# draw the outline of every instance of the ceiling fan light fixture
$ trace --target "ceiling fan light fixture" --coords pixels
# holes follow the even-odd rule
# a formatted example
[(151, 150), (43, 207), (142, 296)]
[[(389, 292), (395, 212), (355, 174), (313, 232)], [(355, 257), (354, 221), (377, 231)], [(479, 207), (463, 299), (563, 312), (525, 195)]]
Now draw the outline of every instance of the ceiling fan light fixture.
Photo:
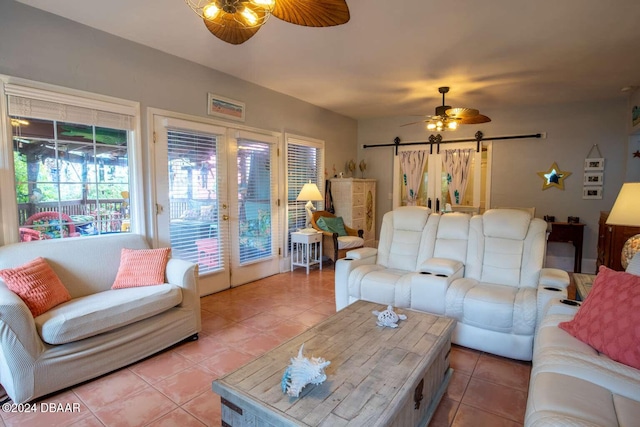
[(262, 26), (268, 19), (275, 5), (275, 0), (185, 0), (186, 4), (199, 16), (210, 24), (214, 24), (220, 26), (231, 26), (243, 28), (254, 28)]
[(254, 26), (257, 24), (258, 20), (258, 16), (255, 12), (248, 8), (244, 8), (244, 9), (241, 13), (241, 14), (246, 20), (249, 25), (250, 26)]
[(250, 0), (250, 2), (258, 6), (266, 7), (267, 8), (272, 9), (275, 4), (275, 0)]
[(217, 17), (220, 12), (220, 8), (214, 3), (210, 3), (202, 8), (202, 14), (204, 19), (213, 20)]
[(451, 130), (456, 130), (458, 126), (457, 122), (455, 121), (449, 121), (449, 124), (448, 122), (447, 127)]

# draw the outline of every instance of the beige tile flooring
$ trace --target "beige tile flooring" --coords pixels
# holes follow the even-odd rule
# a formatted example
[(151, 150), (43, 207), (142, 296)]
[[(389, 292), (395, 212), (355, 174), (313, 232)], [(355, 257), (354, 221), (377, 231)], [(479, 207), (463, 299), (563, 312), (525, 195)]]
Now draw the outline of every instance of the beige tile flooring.
[[(298, 269), (202, 298), (202, 332), (198, 341), (181, 344), (145, 360), (102, 377), (48, 397), (37, 403), (76, 404), (77, 412), (22, 414), (1, 413), (0, 426), (181, 426), (220, 426), (220, 398), (210, 390), (212, 381), (303, 331), (334, 313), (333, 269), (326, 267), (323, 271), (314, 270), (307, 276), (304, 269)], [(519, 426), (523, 423), (531, 363), (518, 362), (454, 345), (451, 355), (451, 363), (455, 373), (430, 426)]]

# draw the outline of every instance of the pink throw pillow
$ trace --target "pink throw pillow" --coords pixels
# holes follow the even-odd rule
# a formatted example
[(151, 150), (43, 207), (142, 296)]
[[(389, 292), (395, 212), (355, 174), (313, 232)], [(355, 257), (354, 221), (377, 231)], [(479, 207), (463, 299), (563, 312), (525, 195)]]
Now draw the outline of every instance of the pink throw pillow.
[(69, 292), (64, 286), (56, 274), (44, 258), (39, 257), (19, 267), (0, 270), (0, 276), (5, 282), (8, 288), (22, 299), (32, 313), (33, 317), (37, 317), (54, 307), (71, 299)]
[(572, 320), (560, 323), (559, 327), (590, 346), (614, 360), (629, 366), (640, 369), (640, 276), (612, 270), (601, 265), (590, 293)]
[(154, 285), (165, 283), (165, 272), (171, 250), (170, 248), (148, 249), (136, 250), (123, 248), (121, 251), (121, 259), (119, 269), (114, 283), (111, 289), (118, 289)]

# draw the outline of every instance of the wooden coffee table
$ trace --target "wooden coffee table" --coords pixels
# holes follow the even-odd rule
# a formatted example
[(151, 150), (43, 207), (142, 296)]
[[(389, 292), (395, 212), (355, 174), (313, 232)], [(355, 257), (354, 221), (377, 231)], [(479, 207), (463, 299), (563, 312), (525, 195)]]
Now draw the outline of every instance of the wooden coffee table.
[[(385, 310), (385, 305), (359, 301), (342, 310), (321, 323), (229, 374), (213, 382), (213, 390), (222, 397), (222, 426), (229, 426), (381, 426), (400, 425), (404, 426), (427, 425), (447, 387), (452, 371), (449, 365), (450, 342), (455, 323), (453, 319), (398, 308), (397, 313), (407, 314), (408, 318), (395, 329), (378, 327), (372, 310)], [(303, 343), (305, 356), (322, 357), (332, 362), (325, 370), (328, 379), (321, 385), (306, 385), (299, 398), (289, 397), (281, 391), (281, 379), (284, 371)]]

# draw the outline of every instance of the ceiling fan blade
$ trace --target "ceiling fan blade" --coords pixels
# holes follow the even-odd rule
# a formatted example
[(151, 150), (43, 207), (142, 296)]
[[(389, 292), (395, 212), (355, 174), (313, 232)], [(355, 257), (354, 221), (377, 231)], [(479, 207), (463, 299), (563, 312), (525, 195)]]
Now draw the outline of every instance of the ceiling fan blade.
[(446, 114), (450, 117), (459, 118), (465, 119), (463, 118), (473, 117), (479, 115), (479, 110), (475, 109), (467, 108), (450, 108), (446, 110)]
[(459, 123), (462, 124), (479, 124), (484, 123), (491, 122), (491, 119), (487, 116), (480, 114), (477, 115), (472, 117), (464, 118), (460, 119)]
[[(261, 27), (262, 26), (248, 27), (242, 24), (241, 17), (234, 18), (238, 13), (234, 14), (221, 14), (212, 20), (203, 19), (205, 25), (212, 34), (218, 38), (228, 43), (236, 45), (242, 44), (256, 34)], [(263, 16), (265, 12), (259, 12), (258, 10), (254, 10), (257, 14), (262, 13)]]
[(350, 17), (349, 10), (345, 0), (276, 0), (272, 15), (287, 22), (299, 25), (313, 27), (326, 27), (344, 24), (349, 21)]

